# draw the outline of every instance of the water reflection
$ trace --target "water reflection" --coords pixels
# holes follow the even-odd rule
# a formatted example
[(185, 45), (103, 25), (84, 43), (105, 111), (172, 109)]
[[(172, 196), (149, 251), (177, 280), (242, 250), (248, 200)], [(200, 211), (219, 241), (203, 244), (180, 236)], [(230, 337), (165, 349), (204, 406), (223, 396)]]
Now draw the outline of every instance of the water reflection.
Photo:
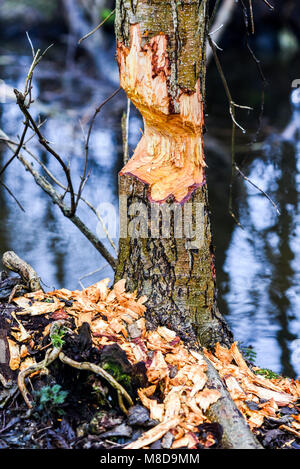
[(300, 373), (300, 362), (296, 355), (291, 358), (293, 341), (300, 338), (299, 279), (300, 275), (299, 224), (299, 174), (300, 148), (299, 143), (294, 145), (292, 139), (300, 125), (298, 111), (295, 107), (288, 132), (268, 138), (262, 148), (260, 158), (253, 161), (249, 171), (249, 178), (277, 201), (280, 215), (275, 212), (267, 199), (246, 183), (245, 188), (247, 195), (240, 206), (240, 218), (245, 230), (235, 228), (227, 253), (224, 269), (229, 279), (228, 292), (226, 296), (230, 313), (229, 320), (236, 335), (244, 344), (252, 344), (257, 354), (258, 364), (293, 377)]

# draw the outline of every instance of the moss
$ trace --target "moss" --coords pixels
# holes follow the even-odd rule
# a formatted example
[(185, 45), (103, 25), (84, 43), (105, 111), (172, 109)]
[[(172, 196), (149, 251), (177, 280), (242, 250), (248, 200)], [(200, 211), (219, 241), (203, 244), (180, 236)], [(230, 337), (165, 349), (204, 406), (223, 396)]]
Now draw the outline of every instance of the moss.
[(260, 370), (256, 370), (255, 373), (256, 375), (260, 375), (267, 379), (276, 379), (281, 378), (281, 376), (269, 369), (258, 369)]
[(108, 361), (103, 364), (103, 369), (107, 371), (110, 375), (114, 377), (117, 382), (123, 386), (128, 389), (130, 389), (131, 385), (131, 376), (124, 372), (124, 371), (120, 365), (116, 363), (111, 361)]

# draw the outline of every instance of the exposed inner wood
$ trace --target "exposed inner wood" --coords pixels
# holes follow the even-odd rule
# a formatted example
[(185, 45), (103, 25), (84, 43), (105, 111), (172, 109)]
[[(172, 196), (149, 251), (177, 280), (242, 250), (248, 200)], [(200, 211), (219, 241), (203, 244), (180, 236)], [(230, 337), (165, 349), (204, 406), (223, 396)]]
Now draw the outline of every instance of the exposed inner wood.
[(181, 90), (177, 98), (179, 113), (174, 113), (174, 104), (170, 96), (169, 89), (170, 65), (167, 53), (167, 37), (163, 34), (152, 37), (146, 45), (142, 48), (139, 25), (131, 25), (131, 44), (129, 50), (123, 43), (119, 42), (117, 47), (121, 86), (141, 113), (144, 121), (144, 133), (132, 157), (122, 170), (121, 174), (131, 174), (149, 185), (149, 198), (154, 201), (163, 201), (172, 195), (177, 202), (183, 202), (193, 190), (204, 182), (203, 130), (203, 101), (201, 96), (199, 79), (193, 92)]

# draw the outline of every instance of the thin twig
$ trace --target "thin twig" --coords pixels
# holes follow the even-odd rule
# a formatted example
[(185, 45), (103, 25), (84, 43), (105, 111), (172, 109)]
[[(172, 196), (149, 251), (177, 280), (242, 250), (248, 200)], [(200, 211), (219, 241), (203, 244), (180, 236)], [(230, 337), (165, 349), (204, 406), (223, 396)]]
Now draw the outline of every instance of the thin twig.
[(33, 59), (35, 56), (35, 52), (34, 47), (28, 32), (26, 30), (26, 35), (29, 43), (31, 47)]
[(115, 12), (115, 8), (114, 10), (112, 10), (110, 14), (99, 24), (92, 30), (81, 38), (79, 39), (78, 44), (81, 44), (84, 40), (88, 38), (92, 35), (99, 29), (101, 28), (106, 21), (112, 17)]
[(58, 154), (50, 146), (40, 131), (39, 126), (36, 124), (27, 107), (25, 104), (25, 96), (16, 89), (14, 91), (16, 95), (17, 99), (17, 103), (20, 109), (23, 113), (27, 121), (28, 120), (39, 139), (40, 144), (51, 154), (52, 154), (61, 166), (64, 172), (67, 179), (69, 192), (70, 190), (71, 208), (69, 213), (69, 217), (75, 215), (76, 208), (75, 201), (75, 196), (69, 168)]
[(26, 134), (29, 127), (29, 121), (30, 120), (26, 119), (25, 124), (20, 141), (16, 150), (12, 157), (9, 159), (0, 171), (0, 178), (1, 176), (7, 168), (18, 155), (23, 145)]
[(252, 0), (249, 0), (250, 17), (251, 21), (251, 29), (253, 35), (255, 32), (254, 19), (253, 15), (253, 11)]
[(95, 270), (84, 275), (78, 279), (78, 283), (79, 283), (82, 289), (84, 289), (85, 288), (81, 281), (82, 280), (91, 276), (104, 270), (107, 266), (107, 264), (105, 264), (105, 265)]
[(25, 211), (25, 210), (21, 204), (10, 189), (6, 186), (6, 184), (1, 181), (0, 182), (0, 186), (1, 184), (4, 188), (15, 201), (19, 207), (24, 213)]
[(272, 10), (274, 10), (274, 6), (270, 4), (267, 0), (263, 0), (264, 3)]
[[(231, 20), (236, 4), (235, 0), (223, 0), (219, 9), (218, 6), (220, 2), (218, 1), (215, 2), (214, 10), (211, 16), (208, 29), (210, 32), (211, 37), (215, 33), (214, 42), (216, 43), (218, 42)], [(209, 47), (207, 47), (206, 55), (206, 59), (207, 65), (212, 57), (212, 49)]]
[(33, 365), (21, 371), (18, 375), (17, 381), (19, 389), (22, 395), (25, 402), (30, 409), (33, 407), (27, 388), (26, 389), (25, 379), (33, 373), (38, 371), (47, 369), (50, 364), (58, 358), (61, 348), (54, 348), (47, 351), (44, 360)]
[[(41, 167), (45, 172), (50, 179), (57, 185), (66, 192), (69, 190), (55, 177), (41, 160), (35, 155), (23, 144), (23, 150), (27, 152)], [(95, 215), (101, 224), (106, 235), (108, 240), (116, 253), (116, 255), (118, 251), (116, 246), (112, 239), (111, 239), (104, 222), (98, 210), (87, 200), (81, 196), (81, 200), (86, 204)], [(18, 143), (8, 138), (8, 137), (0, 128), (0, 140), (8, 146), (12, 151), (14, 146), (18, 145)], [(18, 158), (24, 165), (25, 158)], [(95, 247), (99, 250), (94, 243), (93, 243)], [(76, 192), (74, 196), (77, 196)]]
[(88, 156), (89, 150), (89, 143), (93, 126), (96, 118), (99, 113), (105, 104), (107, 104), (121, 89), (120, 87), (116, 90), (97, 107), (91, 120), (88, 131), (85, 144), (85, 161), (83, 173), (79, 187), (76, 200), (75, 203), (75, 209), (76, 211), (85, 183), (86, 183), (89, 176), (87, 173)]
[(259, 191), (268, 199), (275, 209), (278, 215), (280, 215), (280, 212), (276, 204), (267, 193), (254, 183), (241, 171), (239, 167), (235, 164), (235, 168), (238, 173), (239, 173), (241, 177), (249, 183)]
[(54, 204), (58, 205), (63, 214), (72, 221), (75, 225), (102, 255), (112, 267), (114, 270), (116, 267), (116, 260), (109, 252), (104, 245), (91, 231), (82, 221), (77, 215), (70, 213), (70, 209), (63, 202), (61, 196), (47, 180), (39, 174), (25, 158), (19, 153), (18, 159), (32, 175), (34, 177), (35, 181), (51, 198)]
[(229, 212), (232, 217), (238, 225), (239, 227), (243, 228), (233, 212), (232, 201), (232, 196), (233, 184), (235, 177), (237, 173), (241, 175), (246, 181), (252, 185), (264, 195), (267, 196), (266, 197), (276, 209), (277, 213), (279, 213), (277, 206), (273, 201), (270, 196), (255, 184), (248, 178), (244, 174), (236, 164), (235, 143), (236, 127), (238, 127), (245, 132), (243, 128), (237, 123), (235, 116), (235, 108), (237, 107), (250, 110), (251, 108), (247, 106), (242, 106), (235, 103), (232, 99), (228, 84), (218, 57), (215, 46), (209, 35), (208, 35), (208, 39), (212, 49), (214, 56), (216, 64), (218, 70), (223, 83), (224, 87), (229, 103), (230, 114), (232, 119), (232, 140), (231, 144), (232, 150), (232, 167), (229, 196)]
[(264, 113), (265, 99), (265, 90), (268, 83), (265, 77), (260, 61), (256, 56), (251, 47), (249, 43), (249, 34), (247, 9), (245, 4), (243, 0), (241, 0), (239, 4), (241, 6), (244, 19), (246, 34), (246, 45), (249, 52), (256, 65), (260, 75), (262, 83), (261, 96), (261, 100), (260, 111), (258, 119), (259, 124), (255, 134), (251, 143), (256, 142), (262, 126), (262, 122)]

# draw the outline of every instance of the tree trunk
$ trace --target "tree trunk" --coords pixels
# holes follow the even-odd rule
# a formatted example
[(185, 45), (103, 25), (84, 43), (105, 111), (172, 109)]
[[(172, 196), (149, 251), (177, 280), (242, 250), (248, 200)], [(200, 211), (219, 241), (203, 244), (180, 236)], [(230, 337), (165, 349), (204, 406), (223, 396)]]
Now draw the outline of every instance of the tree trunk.
[(165, 325), (177, 331), (180, 336), (191, 344), (200, 343), (206, 346), (213, 346), (217, 341), (227, 344), (231, 343), (231, 334), (216, 305), (216, 285), (213, 248), (211, 234), (203, 149), (203, 113), (206, 65), (205, 54), (208, 20), (207, 14), (208, 0), (151, 0), (117, 0), (116, 13), (117, 54), (120, 71), (121, 85), (144, 118), (144, 133), (132, 157), (120, 173), (120, 234), (119, 255), (116, 279), (126, 278), (128, 288), (148, 297), (147, 306), (147, 319), (150, 326)]

